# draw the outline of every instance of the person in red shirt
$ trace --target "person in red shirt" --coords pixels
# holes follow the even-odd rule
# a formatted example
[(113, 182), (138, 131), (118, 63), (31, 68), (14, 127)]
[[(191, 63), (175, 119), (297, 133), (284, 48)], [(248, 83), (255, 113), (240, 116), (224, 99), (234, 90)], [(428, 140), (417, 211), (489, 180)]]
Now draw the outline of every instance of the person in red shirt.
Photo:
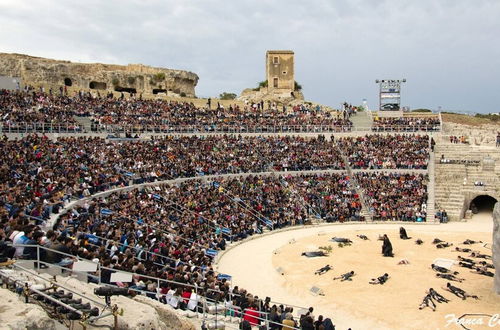
[(184, 306), (188, 306), (186, 305), (188, 304), (192, 293), (192, 289), (188, 287), (184, 288), (182, 295)]
[(257, 326), (259, 325), (259, 321), (258, 317), (260, 316), (260, 313), (258, 312), (255, 304), (252, 304), (251, 306), (246, 309), (244, 315), (243, 314), (243, 319), (247, 321), (253, 326)]

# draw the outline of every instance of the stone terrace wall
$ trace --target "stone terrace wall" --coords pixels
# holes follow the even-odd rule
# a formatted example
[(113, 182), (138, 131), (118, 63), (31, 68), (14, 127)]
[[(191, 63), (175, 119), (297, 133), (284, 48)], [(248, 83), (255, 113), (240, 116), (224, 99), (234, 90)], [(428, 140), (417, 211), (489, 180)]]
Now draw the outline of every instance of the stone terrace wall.
[(69, 88), (84, 89), (92, 89), (110, 91), (122, 88), (133, 88), (138, 93), (153, 93), (153, 90), (164, 90), (169, 94), (173, 93), (178, 94), (184, 93), (188, 97), (195, 97), (195, 88), (199, 78), (195, 73), (186, 71), (152, 67), (140, 64), (130, 64), (126, 66), (96, 63), (76, 63), (17, 54), (0, 53), (0, 76), (20, 77), (24, 85), (53, 87), (56, 92), (60, 87), (65, 85)]

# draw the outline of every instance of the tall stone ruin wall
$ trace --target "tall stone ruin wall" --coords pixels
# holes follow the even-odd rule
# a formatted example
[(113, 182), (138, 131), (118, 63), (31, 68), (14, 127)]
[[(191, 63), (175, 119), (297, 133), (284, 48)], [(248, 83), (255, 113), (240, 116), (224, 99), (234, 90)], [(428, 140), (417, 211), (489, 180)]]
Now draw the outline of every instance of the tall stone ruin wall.
[(65, 85), (69, 88), (84, 89), (92, 89), (106, 91), (131, 91), (135, 89), (135, 93), (154, 93), (163, 92), (169, 94), (184, 94), (188, 97), (195, 97), (195, 88), (199, 78), (195, 73), (179, 70), (152, 67), (140, 64), (130, 64), (126, 66), (96, 63), (76, 63), (17, 54), (0, 53), (0, 76), (19, 77), (24, 85), (52, 87), (56, 90)]
[(495, 267), (494, 288), (495, 292), (500, 295), (500, 202), (496, 202), (493, 213), (493, 218), (492, 251), (493, 263)]

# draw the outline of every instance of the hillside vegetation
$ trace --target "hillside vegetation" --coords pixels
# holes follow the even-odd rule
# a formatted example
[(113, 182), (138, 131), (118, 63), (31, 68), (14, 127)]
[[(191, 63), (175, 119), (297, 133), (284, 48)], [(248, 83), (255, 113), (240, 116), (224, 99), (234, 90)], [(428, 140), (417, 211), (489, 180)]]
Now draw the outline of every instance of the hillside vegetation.
[(442, 113), (442, 118), (443, 122), (448, 122), (472, 126), (491, 125), (495, 125), (500, 126), (500, 121), (495, 121), (488, 118), (481, 117), (475, 116), (471, 116), (463, 114), (451, 113)]

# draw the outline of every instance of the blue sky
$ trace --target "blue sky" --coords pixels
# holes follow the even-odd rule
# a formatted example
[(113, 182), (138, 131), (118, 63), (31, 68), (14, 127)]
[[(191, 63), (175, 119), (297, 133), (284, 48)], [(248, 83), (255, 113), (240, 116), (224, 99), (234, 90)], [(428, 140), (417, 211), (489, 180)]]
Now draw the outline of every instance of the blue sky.
[(108, 1), (0, 0), (0, 52), (14, 52), (73, 61), (127, 64), (136, 63), (193, 71), (201, 77), (195, 92), (200, 96), (215, 96), (223, 92), (240, 93), (243, 88), (252, 87), (265, 78), (265, 51), (271, 49), (289, 49), (295, 51), (296, 79), (302, 86), (306, 99), (337, 107), (343, 100), (359, 105), (364, 97), (371, 108), (377, 106), (377, 86), (374, 79), (408, 79), (402, 90), (402, 104), (408, 107), (481, 112), (500, 112), (500, 0), (422, 0), (418, 1), (350, 0), (272, 1), (164, 0)]

